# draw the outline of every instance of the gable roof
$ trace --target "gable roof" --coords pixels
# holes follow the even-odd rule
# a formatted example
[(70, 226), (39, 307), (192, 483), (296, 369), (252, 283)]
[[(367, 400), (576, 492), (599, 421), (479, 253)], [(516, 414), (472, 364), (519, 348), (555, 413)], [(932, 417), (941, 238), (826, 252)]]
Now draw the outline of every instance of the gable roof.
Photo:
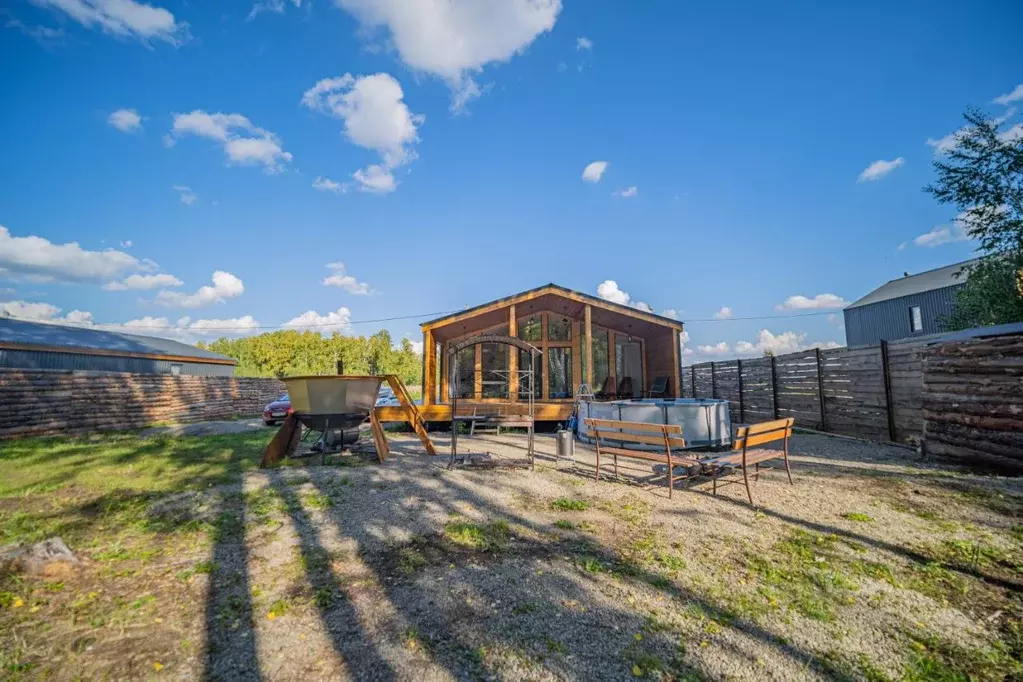
[(600, 298), (551, 283), (539, 287), (508, 296), (427, 321), (421, 324), (422, 329), (432, 328), (493, 309), (538, 297), (545, 294), (551, 294), (609, 310), (657, 324), (682, 330), (683, 322), (679, 320), (625, 305), (614, 303)]
[(915, 294), (918, 294), (964, 283), (966, 278), (954, 276), (964, 267), (974, 263), (979, 259), (973, 259), (963, 262), (945, 266), (916, 274), (901, 277), (890, 281), (849, 305), (846, 309), (854, 308)]
[(0, 348), (21, 348), (44, 351), (173, 359), (188, 362), (200, 362), (237, 365), (233, 359), (180, 342), (172, 340), (85, 327), (78, 327), (5, 318), (0, 318)]

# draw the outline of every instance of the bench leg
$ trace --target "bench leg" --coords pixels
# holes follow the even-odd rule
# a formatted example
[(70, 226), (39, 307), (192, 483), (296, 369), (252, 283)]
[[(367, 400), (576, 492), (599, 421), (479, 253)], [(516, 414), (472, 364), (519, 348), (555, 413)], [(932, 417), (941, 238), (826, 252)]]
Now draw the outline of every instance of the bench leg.
[(673, 491), (674, 484), (673, 471), (673, 467), (669, 449), (669, 453), (667, 457), (667, 462), (668, 470), (667, 475), (668, 481), (669, 499), (671, 499)]
[(755, 470), (754, 481), (757, 482), (759, 478), (759, 462), (758, 462), (756, 463), (755, 464)]
[(747, 471), (747, 467), (743, 464), (743, 474), (744, 482), (749, 500), (751, 505), (755, 507), (752, 497), (749, 485), (748, 475)]
[(613, 453), (614, 473), (614, 474), (616, 481), (620, 480), (617, 463), (617, 455)]
[(716, 497), (718, 467), (714, 465), (711, 465), (712, 472), (713, 490), (713, 496), (714, 494)]
[(788, 441), (787, 437), (784, 441), (784, 460), (786, 471), (790, 485), (794, 485), (792, 479), (789, 465), (788, 450)]
[(596, 459), (595, 476), (595, 480), (599, 482), (600, 458), (600, 453), (599, 442), (596, 449)]

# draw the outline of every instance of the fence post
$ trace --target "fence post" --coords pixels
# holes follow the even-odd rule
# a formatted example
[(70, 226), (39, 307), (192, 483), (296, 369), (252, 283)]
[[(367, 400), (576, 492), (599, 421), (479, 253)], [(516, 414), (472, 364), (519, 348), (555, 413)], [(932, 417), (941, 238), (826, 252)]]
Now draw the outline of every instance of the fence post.
[(697, 399), (696, 380), (696, 368), (695, 364), (691, 366), (691, 376), (692, 394), (693, 400)]
[(774, 416), (775, 420), (779, 418), (778, 400), (777, 381), (776, 362), (776, 358), (773, 354), (770, 358), (771, 362), (771, 372), (772, 394)]
[(890, 441), (897, 442), (897, 436), (892, 399), (891, 381), (888, 350), (888, 342), (881, 339), (880, 345), (886, 405), (887, 418)]
[(738, 373), (738, 381), (739, 399), (740, 421), (741, 423), (745, 423), (744, 412), (743, 384), (742, 375), (742, 363), (741, 359), (737, 359)]
[(716, 384), (715, 363), (713, 360), (711, 363), (711, 389), (712, 387), (711, 396), (712, 400), (717, 398), (716, 391)]
[(818, 389), (819, 397), (820, 413), (821, 431), (827, 431), (825, 403), (823, 387), (822, 363), (820, 349), (818, 346), (815, 350), (815, 354), (817, 369)]

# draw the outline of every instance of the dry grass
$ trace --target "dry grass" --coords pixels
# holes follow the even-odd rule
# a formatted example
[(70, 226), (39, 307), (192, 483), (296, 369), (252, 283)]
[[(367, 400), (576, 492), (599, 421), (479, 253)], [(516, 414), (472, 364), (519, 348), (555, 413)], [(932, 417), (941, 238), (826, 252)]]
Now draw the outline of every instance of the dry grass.
[[(670, 499), (648, 466), (624, 467), (622, 482), (595, 482), (584, 450), (573, 468), (537, 467), (537, 471), (445, 471), (442, 459), (429, 460), (408, 436), (392, 435), (393, 456), (384, 466), (290, 466), (264, 473), (253, 469), (270, 432), (218, 437), (145, 439), (124, 435), (65, 440), (45, 439), (0, 443), (0, 527), (4, 544), (61, 535), (85, 563), (81, 572), (50, 580), (0, 575), (0, 678), (83, 677), (141, 678), (170, 674), (177, 677), (404, 679), (500, 678), (505, 679), (731, 679), (998, 680), (1023, 674), (1021, 502), (1019, 481), (983, 477), (914, 461), (907, 451), (812, 436), (795, 438), (794, 488), (776, 474), (765, 474), (753, 489), (761, 508), (748, 507), (741, 487), (728, 487), (715, 499), (699, 485)], [(520, 436), (479, 438), (480, 446), (512, 454)], [(541, 437), (539, 449), (552, 455), (553, 443)]]

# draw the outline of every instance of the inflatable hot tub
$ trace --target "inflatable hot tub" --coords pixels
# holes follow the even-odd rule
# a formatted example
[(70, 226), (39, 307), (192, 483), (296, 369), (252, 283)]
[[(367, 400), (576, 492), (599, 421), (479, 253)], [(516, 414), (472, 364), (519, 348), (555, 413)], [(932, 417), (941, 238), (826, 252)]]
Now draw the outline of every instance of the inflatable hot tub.
[[(592, 443), (593, 439), (587, 436), (584, 419), (593, 418), (661, 424), (682, 424), (684, 439), (690, 448), (713, 448), (729, 446), (732, 439), (729, 406), (728, 400), (683, 398), (679, 399), (639, 399), (604, 402), (582, 401), (578, 404), (579, 434), (581, 441)], [(658, 449), (656, 445), (648, 445), (644, 449)], [(629, 447), (645, 447), (630, 443)]]

